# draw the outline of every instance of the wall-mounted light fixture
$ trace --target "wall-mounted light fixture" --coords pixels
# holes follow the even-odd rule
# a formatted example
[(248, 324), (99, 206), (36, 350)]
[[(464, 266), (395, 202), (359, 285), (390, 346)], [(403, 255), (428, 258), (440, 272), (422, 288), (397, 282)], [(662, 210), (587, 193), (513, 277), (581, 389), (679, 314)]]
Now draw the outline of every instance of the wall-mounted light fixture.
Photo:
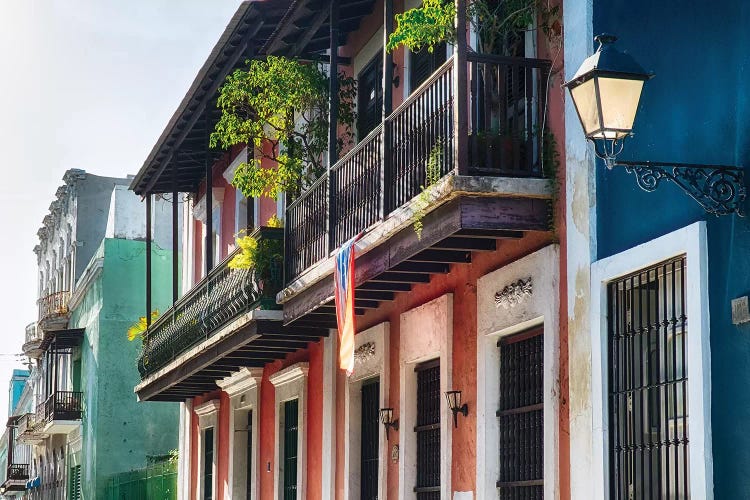
[(383, 408), (379, 410), (381, 423), (385, 426), (386, 432), (386, 437), (388, 440), (388, 432), (391, 427), (398, 432), (399, 427), (399, 423), (398, 419), (393, 420), (393, 408)]
[(628, 54), (618, 51), (614, 46), (616, 36), (603, 34), (594, 38), (600, 45), (595, 53), (584, 61), (571, 80), (563, 85), (568, 88), (587, 139), (593, 143), (595, 154), (604, 161), (608, 169), (621, 165), (629, 173), (635, 173), (639, 187), (646, 191), (654, 191), (662, 180), (672, 181), (700, 204), (707, 212), (719, 215), (734, 213), (742, 215), (746, 192), (742, 168), (719, 165), (704, 165), (642, 161), (621, 161), (616, 159), (623, 150), (625, 139), (631, 136), (643, 86), (653, 75), (648, 73)]
[(468, 406), (465, 402), (462, 406), (461, 401), (462, 392), (458, 390), (453, 390), (451, 391), (447, 391), (445, 394), (450, 410), (452, 411), (454, 423), (454, 427), (457, 428), (457, 417), (458, 413), (462, 413), (464, 416), (468, 416)]

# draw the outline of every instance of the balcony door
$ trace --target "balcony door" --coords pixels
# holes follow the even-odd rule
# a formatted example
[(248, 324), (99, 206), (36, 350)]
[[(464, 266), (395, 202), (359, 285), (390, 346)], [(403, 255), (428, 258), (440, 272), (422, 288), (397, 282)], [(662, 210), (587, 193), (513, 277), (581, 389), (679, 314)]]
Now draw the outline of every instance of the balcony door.
[(357, 135), (358, 141), (362, 140), (374, 129), (382, 122), (383, 96), (383, 58), (381, 50), (364, 68), (357, 77), (358, 90), (357, 101)]
[(434, 47), (432, 52), (425, 48), (417, 52), (410, 52), (410, 65), (409, 70), (410, 92), (414, 91), (436, 71), (447, 59), (447, 47), (445, 43), (441, 43)]

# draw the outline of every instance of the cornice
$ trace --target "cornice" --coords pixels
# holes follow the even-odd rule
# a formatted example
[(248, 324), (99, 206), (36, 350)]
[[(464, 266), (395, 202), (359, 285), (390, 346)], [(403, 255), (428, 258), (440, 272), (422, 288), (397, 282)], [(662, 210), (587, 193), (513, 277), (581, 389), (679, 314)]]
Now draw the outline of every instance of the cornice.
[(294, 382), (307, 377), (309, 370), (309, 364), (306, 362), (301, 362), (290, 366), (274, 374), (269, 377), (270, 382), (277, 388), (284, 385)]
[(262, 368), (252, 368), (242, 367), (239, 371), (216, 382), (219, 387), (231, 397), (239, 395), (258, 386), (262, 377), (263, 372)]

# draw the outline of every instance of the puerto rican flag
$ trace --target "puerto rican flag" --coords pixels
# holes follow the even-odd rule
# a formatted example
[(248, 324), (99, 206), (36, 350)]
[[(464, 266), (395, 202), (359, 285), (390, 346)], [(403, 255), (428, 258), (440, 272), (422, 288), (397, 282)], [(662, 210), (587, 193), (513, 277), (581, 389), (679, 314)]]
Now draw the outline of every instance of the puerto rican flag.
[(355, 320), (354, 301), (355, 297), (354, 286), (355, 260), (355, 244), (361, 235), (357, 235), (345, 243), (339, 250), (335, 258), (335, 300), (339, 340), (339, 365), (349, 376), (353, 373), (354, 365), (354, 337), (356, 329)]

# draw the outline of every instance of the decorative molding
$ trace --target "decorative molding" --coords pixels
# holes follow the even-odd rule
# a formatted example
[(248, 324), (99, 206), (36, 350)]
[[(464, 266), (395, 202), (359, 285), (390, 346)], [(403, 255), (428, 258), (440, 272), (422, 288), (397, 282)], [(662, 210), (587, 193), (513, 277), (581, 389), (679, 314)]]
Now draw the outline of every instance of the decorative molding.
[(209, 417), (214, 415), (218, 413), (220, 406), (220, 401), (217, 399), (213, 399), (199, 405), (194, 408), (195, 413), (200, 417)]
[(517, 305), (533, 294), (533, 282), (532, 277), (528, 277), (526, 280), (522, 279), (508, 285), (495, 294), (495, 303), (496, 307), (502, 306), (503, 308), (508, 309), (515, 307)]
[(309, 364), (306, 362), (301, 362), (290, 366), (274, 374), (269, 377), (270, 382), (277, 388), (297, 381), (307, 377), (309, 370)]
[(238, 167), (243, 163), (247, 163), (248, 159), (248, 148), (246, 147), (241, 151), (240, 151), (227, 168), (222, 174), (224, 178), (227, 182), (231, 184), (235, 173)]
[[(207, 220), (206, 198), (205, 194), (201, 199), (194, 204), (193, 213), (194, 218), (206, 224)], [(224, 187), (212, 187), (212, 208), (215, 209), (223, 202), (224, 194)]]
[(239, 371), (215, 382), (221, 389), (228, 394), (230, 398), (240, 395), (258, 386), (262, 377), (263, 368), (252, 368), (242, 367)]
[(366, 342), (360, 346), (355, 349), (354, 353), (354, 357), (355, 363), (363, 363), (372, 358), (376, 355), (376, 344), (373, 342)]
[(80, 303), (90, 287), (95, 281), (101, 273), (103, 269), (104, 261), (104, 257), (99, 257), (90, 262), (77, 282), (69, 300), (68, 306), (71, 311), (75, 309)]

